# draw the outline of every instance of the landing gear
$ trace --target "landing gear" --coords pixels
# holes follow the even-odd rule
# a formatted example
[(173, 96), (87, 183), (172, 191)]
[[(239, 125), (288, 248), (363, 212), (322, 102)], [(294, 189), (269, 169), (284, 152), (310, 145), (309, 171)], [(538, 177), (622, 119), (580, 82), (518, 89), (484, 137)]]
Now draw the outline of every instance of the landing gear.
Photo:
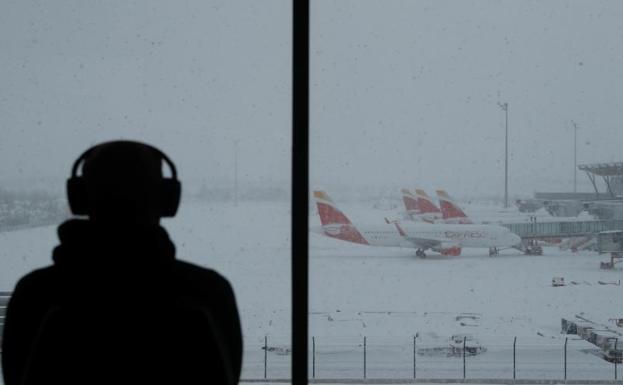
[(524, 246), (524, 250), (523, 250), (526, 255), (541, 255), (543, 254), (543, 250), (541, 246), (539, 246), (536, 240), (531, 240)]
[(525, 253), (527, 255), (543, 255), (543, 251), (541, 246), (535, 245), (531, 245), (526, 248)]
[(416, 256), (422, 258), (426, 258), (426, 254), (425, 254), (424, 250), (420, 249), (417, 249), (416, 252)]
[(497, 256), (499, 255), (499, 251), (497, 247), (490, 247), (489, 250), (489, 256), (492, 257)]

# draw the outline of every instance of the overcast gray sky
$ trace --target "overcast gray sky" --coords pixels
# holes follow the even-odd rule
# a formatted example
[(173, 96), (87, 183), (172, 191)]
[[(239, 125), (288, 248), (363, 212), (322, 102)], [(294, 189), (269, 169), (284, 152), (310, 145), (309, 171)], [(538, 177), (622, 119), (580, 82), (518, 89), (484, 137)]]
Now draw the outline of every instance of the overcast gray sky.
[[(616, 1), (483, 1), (312, 0), (311, 125), (312, 187), (335, 188), (340, 185), (446, 188), (458, 195), (503, 194), (504, 114), (496, 103), (510, 103), (511, 192), (530, 194), (535, 190), (572, 190), (573, 137), (571, 120), (578, 123), (578, 162), (623, 161), (620, 151), (623, 133), (619, 126), (623, 72), (623, 3)], [(234, 141), (239, 140), (239, 168), (242, 181), (287, 185), (289, 180), (291, 103), (291, 6), (288, 0), (236, 1), (69, 1), (51, 2), (3, 1), (0, 12), (0, 183), (3, 188), (17, 180), (42, 180), (61, 188), (72, 160), (91, 143), (122, 137), (148, 141), (166, 150), (179, 165), (182, 178), (227, 184), (233, 173)], [(584, 175), (578, 175), (584, 190), (587, 186)]]

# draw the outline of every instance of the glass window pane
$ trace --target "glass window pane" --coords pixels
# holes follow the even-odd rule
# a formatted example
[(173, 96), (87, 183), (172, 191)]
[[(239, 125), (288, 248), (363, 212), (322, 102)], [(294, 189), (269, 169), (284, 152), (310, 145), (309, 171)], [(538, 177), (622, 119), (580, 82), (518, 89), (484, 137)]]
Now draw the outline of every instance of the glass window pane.
[[(596, 363), (586, 379), (614, 378), (614, 368), (603, 349), (577, 335), (561, 334), (561, 318), (580, 316), (588, 319), (601, 329), (618, 331), (611, 314), (618, 283), (617, 273), (599, 268), (611, 255), (599, 255), (593, 234), (601, 229), (595, 219), (619, 219), (623, 215), (620, 143), (623, 136), (618, 125), (623, 83), (623, 37), (620, 26), (623, 4), (615, 1), (550, 0), (525, 2), (472, 0), (314, 0), (311, 9), (311, 150), (310, 334), (314, 342), (311, 363), (316, 378), (514, 378), (563, 379), (565, 337), (574, 351), (567, 378), (579, 378), (578, 357)], [(589, 178), (578, 166), (592, 164)], [(590, 178), (596, 178), (597, 195)]]
[(91, 145), (113, 139), (133, 139), (153, 144), (167, 153), (177, 166), (184, 196), (177, 217), (162, 222), (176, 246), (178, 258), (216, 270), (228, 278), (236, 294), (244, 338), (243, 378), (264, 378), (265, 351), (269, 362), (268, 376), (283, 378), (290, 377), (290, 170), (291, 148), (291, 3), (285, 0), (250, 1), (121, 1), (86, 3), (75, 1), (52, 3), (27, 0), (0, 4), (0, 142), (0, 233), (1, 245), (0, 290), (11, 291), (19, 278), (31, 270), (51, 264), (51, 251), (58, 243), (56, 226), (70, 217), (65, 196), (65, 183), (74, 159)]

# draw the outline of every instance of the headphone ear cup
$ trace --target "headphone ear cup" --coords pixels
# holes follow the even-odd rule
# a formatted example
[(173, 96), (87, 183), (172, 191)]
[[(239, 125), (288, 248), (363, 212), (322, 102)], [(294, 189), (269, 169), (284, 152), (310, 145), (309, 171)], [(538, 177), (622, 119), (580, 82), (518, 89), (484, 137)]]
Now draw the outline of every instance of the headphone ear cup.
[(88, 198), (86, 188), (86, 183), (83, 177), (73, 177), (68, 179), (66, 184), (68, 200), (71, 211), (74, 215), (88, 215)]
[(176, 213), (180, 202), (181, 194), (181, 185), (179, 181), (175, 179), (169, 178), (164, 178), (161, 183), (161, 190), (160, 213), (161, 217), (173, 217)]

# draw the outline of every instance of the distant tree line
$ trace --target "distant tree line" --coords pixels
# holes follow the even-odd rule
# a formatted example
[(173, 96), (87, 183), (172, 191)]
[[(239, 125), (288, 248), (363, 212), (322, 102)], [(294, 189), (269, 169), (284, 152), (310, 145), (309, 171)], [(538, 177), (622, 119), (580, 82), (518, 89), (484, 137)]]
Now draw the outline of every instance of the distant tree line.
[(70, 214), (68, 209), (66, 200), (56, 195), (42, 190), (20, 191), (14, 191), (0, 188), (0, 232), (9, 231), (24, 228), (48, 225), (57, 223), (67, 218)]
[(246, 186), (242, 187), (237, 191), (230, 187), (208, 186), (204, 184), (199, 189), (193, 197), (201, 201), (216, 202), (223, 202), (234, 201), (237, 194), (237, 199), (241, 201), (287, 201), (290, 197), (289, 186), (282, 187), (280, 186)]

